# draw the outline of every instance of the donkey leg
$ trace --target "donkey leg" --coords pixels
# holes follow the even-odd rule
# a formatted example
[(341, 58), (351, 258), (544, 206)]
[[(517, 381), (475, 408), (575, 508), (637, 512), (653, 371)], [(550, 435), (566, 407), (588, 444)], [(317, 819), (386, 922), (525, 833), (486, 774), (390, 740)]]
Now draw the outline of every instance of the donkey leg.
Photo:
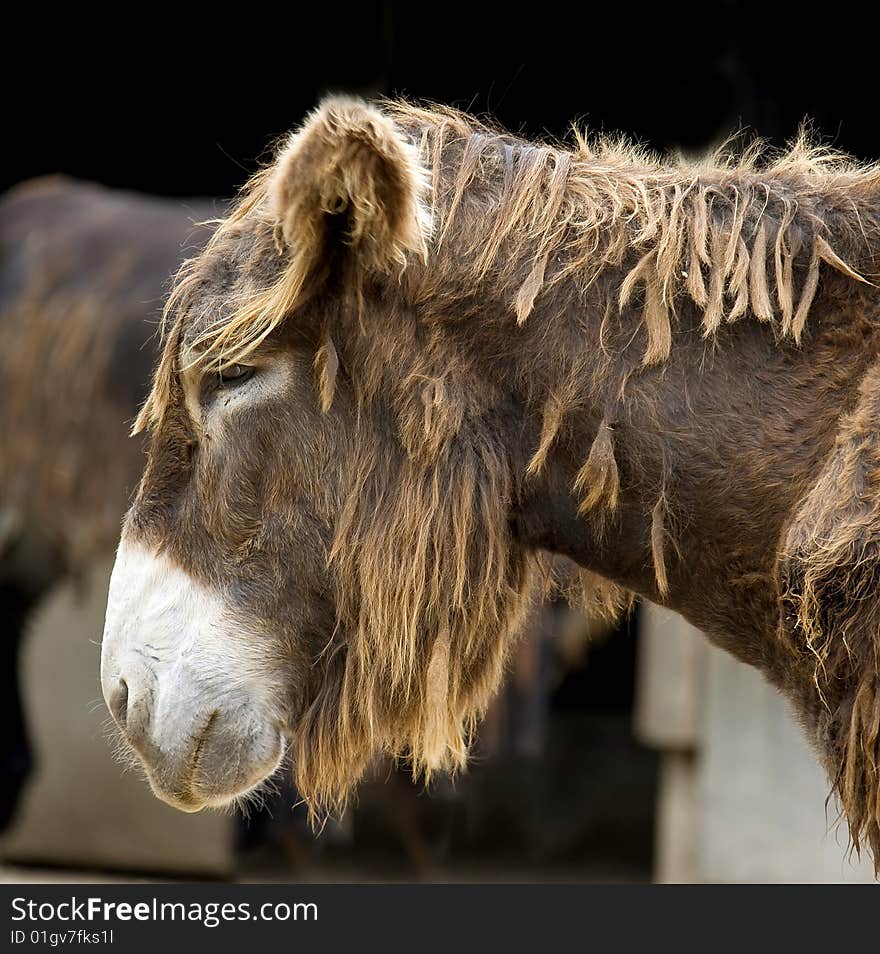
[(33, 760), (22, 703), (18, 672), (26, 621), (35, 601), (21, 588), (13, 584), (0, 584), (0, 697), (0, 716), (4, 728), (0, 735), (0, 830), (4, 830), (13, 819), (24, 787), (32, 768)]
[(63, 563), (57, 550), (44, 534), (32, 531), (19, 534), (7, 544), (0, 560), (0, 714), (3, 730), (0, 734), (0, 832), (12, 822), (34, 762), (25, 716), (19, 674), (19, 668), (28, 620), (35, 607), (64, 573)]

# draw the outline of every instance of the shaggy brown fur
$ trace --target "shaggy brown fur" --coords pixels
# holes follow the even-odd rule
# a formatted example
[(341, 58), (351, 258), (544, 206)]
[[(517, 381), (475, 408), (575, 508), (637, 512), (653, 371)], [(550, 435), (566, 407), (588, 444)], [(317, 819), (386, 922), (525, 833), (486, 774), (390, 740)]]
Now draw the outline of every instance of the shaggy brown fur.
[[(576, 559), (609, 606), (631, 591), (677, 608), (718, 643), (763, 671), (791, 699), (832, 776), (856, 841), (880, 850), (878, 638), (874, 591), (880, 516), (874, 488), (876, 409), (872, 396), (880, 338), (876, 280), (880, 273), (880, 172), (799, 141), (783, 155), (764, 157), (759, 149), (697, 163), (657, 160), (622, 142), (577, 138), (573, 148), (527, 143), (451, 110), (328, 100), (286, 144), (273, 165), (256, 176), (203, 255), (183, 272), (168, 306), (172, 324), (154, 386), (136, 426), (154, 429), (151, 459), (127, 532), (161, 546), (191, 574), (236, 595), (246, 612), (248, 585), (262, 594), (261, 616), (300, 674), (291, 716), (299, 790), (317, 807), (344, 797), (377, 747), (411, 756), (420, 771), (461, 763), (469, 727), (494, 690), (529, 593), (541, 547)], [(320, 400), (232, 419), (207, 443), (185, 409), (231, 363), (271, 366), (281, 355), (313, 373)]]
[(126, 432), (146, 392), (158, 342), (159, 318), (169, 279), (185, 255), (197, 250), (209, 233), (198, 236), (193, 222), (217, 215), (213, 204), (157, 200), (54, 177), (25, 182), (0, 201), (0, 377), (3, 381), (0, 420), (0, 552), (23, 534), (38, 532), (49, 538), (66, 566), (78, 570), (98, 554), (110, 554), (117, 543), (119, 524), (144, 465), (142, 442), (129, 439)]

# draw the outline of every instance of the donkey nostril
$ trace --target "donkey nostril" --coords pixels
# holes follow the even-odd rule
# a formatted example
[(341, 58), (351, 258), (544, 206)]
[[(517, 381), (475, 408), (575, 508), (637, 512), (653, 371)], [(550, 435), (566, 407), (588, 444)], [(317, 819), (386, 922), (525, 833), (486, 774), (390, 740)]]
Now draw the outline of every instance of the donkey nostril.
[(129, 692), (127, 683), (124, 679), (120, 677), (117, 686), (113, 691), (108, 701), (108, 706), (113, 717), (120, 726), (124, 728), (126, 724)]

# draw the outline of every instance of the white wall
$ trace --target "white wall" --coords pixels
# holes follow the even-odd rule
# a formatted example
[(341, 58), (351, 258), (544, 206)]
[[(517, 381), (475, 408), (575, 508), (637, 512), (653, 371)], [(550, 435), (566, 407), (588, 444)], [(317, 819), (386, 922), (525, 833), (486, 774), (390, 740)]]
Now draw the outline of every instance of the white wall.
[(656, 879), (661, 881), (873, 883), (873, 866), (868, 856), (848, 861), (846, 824), (835, 827), (836, 810), (832, 801), (826, 818), (825, 802), (830, 786), (782, 698), (757, 672), (715, 648), (676, 614), (646, 605), (642, 617), (635, 731), (642, 740), (663, 752), (658, 813)]

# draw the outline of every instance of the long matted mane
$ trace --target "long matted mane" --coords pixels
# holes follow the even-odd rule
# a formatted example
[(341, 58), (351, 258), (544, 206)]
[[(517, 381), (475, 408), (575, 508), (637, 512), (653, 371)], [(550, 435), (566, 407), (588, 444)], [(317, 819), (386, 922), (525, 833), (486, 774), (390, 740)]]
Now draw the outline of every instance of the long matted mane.
[[(704, 310), (703, 325), (707, 335), (750, 312), (761, 321), (775, 323), (781, 335), (800, 340), (818, 284), (821, 262), (862, 283), (880, 273), (875, 244), (880, 236), (880, 166), (860, 164), (801, 135), (786, 151), (774, 154), (756, 142), (736, 156), (722, 149), (703, 160), (662, 159), (623, 139), (591, 138), (576, 131), (573, 148), (529, 143), (450, 108), (424, 108), (396, 101), (383, 106), (412, 139), (429, 182), (434, 248), (454, 239), (459, 260), (475, 279), (503, 283), (521, 277), (522, 262), (530, 264), (524, 281), (511, 288), (511, 306), (519, 323), (527, 319), (539, 294), (551, 284), (572, 276), (586, 290), (605, 269), (620, 267), (635, 252), (639, 257), (620, 285), (619, 306), (624, 307), (641, 287), (648, 335), (645, 364), (668, 358), (676, 301), (684, 294)], [(270, 289), (261, 289), (207, 329), (199, 343), (199, 360), (241, 361), (295, 308), (299, 277), (289, 268)], [(215, 243), (250, 214), (267, 215), (271, 167), (258, 173), (245, 187), (241, 201), (214, 238)], [(467, 205), (479, 207), (479, 214), (466, 217), (467, 232), (457, 228)], [(184, 270), (171, 306), (177, 306), (186, 285)], [(401, 262), (412, 248), (397, 249)], [(144, 423), (154, 418), (152, 401)]]

